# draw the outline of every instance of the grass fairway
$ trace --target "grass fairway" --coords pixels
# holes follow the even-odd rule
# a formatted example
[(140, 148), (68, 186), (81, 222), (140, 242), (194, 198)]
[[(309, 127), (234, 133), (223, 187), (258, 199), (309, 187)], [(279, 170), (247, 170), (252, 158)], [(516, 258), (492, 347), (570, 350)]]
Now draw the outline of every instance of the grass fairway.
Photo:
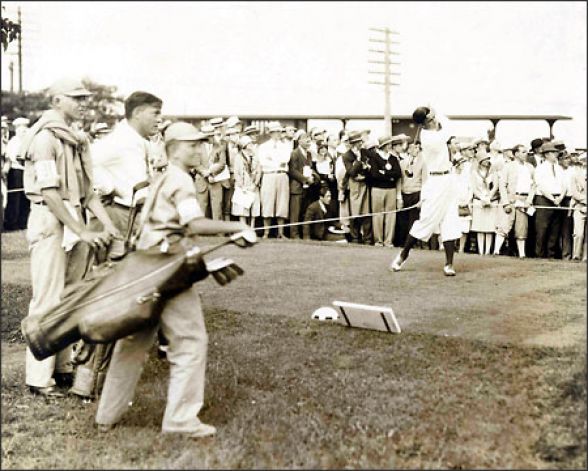
[[(73, 398), (51, 403), (31, 396), (24, 387), (24, 347), (18, 328), (30, 295), (27, 255), (22, 233), (2, 235), (2, 468), (167, 469), (220, 468), (493, 468), (578, 469), (586, 467), (586, 265), (552, 261), (456, 256), (456, 278), (447, 278), (442, 275), (443, 253), (414, 250), (404, 272), (391, 273), (386, 270), (394, 252), (382, 248), (268, 240), (246, 251), (230, 246), (218, 253), (235, 259), (246, 271), (245, 276), (223, 288), (208, 280), (200, 283), (210, 338), (205, 407), (200, 418), (219, 427), (216, 438), (197, 441), (158, 433), (165, 403), (168, 364), (150, 354), (132, 409), (110, 434), (98, 434), (93, 427), (96, 404), (84, 404)], [(334, 300), (392, 306), (404, 332), (398, 336), (350, 328), (310, 320), (311, 311)]]

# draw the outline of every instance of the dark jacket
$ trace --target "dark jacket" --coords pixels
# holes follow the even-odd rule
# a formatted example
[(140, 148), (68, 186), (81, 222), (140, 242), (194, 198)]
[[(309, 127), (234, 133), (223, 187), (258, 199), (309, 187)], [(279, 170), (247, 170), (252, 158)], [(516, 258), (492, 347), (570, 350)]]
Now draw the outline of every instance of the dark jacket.
[[(307, 152), (305, 157), (300, 147), (299, 147), (292, 151), (289, 163), (288, 164), (288, 172), (290, 184), (290, 194), (303, 194), (303, 184), (306, 184), (306, 179), (303, 174), (303, 167), (306, 165), (312, 168), (312, 160), (309, 152)], [(315, 185), (317, 185), (319, 181), (319, 175), (313, 170)]]
[[(390, 154), (388, 160), (383, 159), (379, 154), (376, 153), (369, 156), (371, 168), (370, 169), (368, 179), (370, 186), (378, 188), (396, 188), (397, 181), (401, 178), (402, 172), (398, 158), (392, 154)], [(386, 164), (390, 164), (390, 168), (386, 169)]]
[[(327, 232), (327, 223), (306, 224), (303, 227), (303, 238), (305, 239), (324, 240)], [(318, 200), (310, 204), (307, 209), (304, 216), (304, 221), (315, 221), (329, 218), (328, 207), (326, 213), (322, 211)]]

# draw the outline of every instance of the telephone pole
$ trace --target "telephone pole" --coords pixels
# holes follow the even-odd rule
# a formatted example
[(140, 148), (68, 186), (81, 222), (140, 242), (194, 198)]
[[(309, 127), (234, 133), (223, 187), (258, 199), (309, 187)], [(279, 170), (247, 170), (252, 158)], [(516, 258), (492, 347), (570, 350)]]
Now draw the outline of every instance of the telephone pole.
[(18, 24), (20, 27), (20, 32), (18, 36), (18, 64), (19, 86), (19, 94), (23, 94), (23, 88), (22, 83), (23, 85), (22, 74), (22, 34), (23, 30), (22, 26), (21, 9), (19, 5), (18, 10)]
[(10, 78), (10, 92), (13, 93), (14, 91), (14, 62), (11, 60), (8, 67), (9, 68)]
[(400, 65), (400, 62), (393, 62), (389, 59), (391, 55), (400, 55), (399, 53), (392, 50), (392, 45), (401, 43), (392, 40), (392, 35), (398, 35), (399, 33), (387, 28), (369, 28), (370, 31), (384, 34), (384, 38), (369, 38), (369, 42), (384, 43), (384, 50), (378, 49), (369, 49), (369, 52), (379, 54), (378, 58), (384, 60), (367, 60), (371, 64), (380, 64), (384, 66), (384, 70), (368, 70), (369, 74), (384, 75), (384, 82), (376, 81), (368, 81), (369, 84), (384, 85), (384, 108), (385, 134), (392, 135), (391, 116), (391, 109), (390, 98), (391, 86), (396, 86), (400, 84), (391, 81), (391, 75), (399, 76), (400, 72), (391, 72), (391, 65)]

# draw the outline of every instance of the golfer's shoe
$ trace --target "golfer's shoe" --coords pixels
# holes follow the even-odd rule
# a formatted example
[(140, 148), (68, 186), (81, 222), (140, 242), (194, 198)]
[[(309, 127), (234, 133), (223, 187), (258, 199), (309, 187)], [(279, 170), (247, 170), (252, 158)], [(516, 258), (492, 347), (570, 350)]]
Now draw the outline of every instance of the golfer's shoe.
[(196, 430), (190, 433), (189, 432), (189, 437), (192, 438), (201, 438), (213, 436), (216, 434), (216, 429), (214, 426), (203, 423), (200, 423), (200, 424)]
[(455, 276), (456, 274), (455, 270), (453, 269), (452, 265), (445, 265), (443, 270), (445, 275), (448, 276)]
[(399, 253), (391, 264), (389, 268), (390, 271), (394, 271), (395, 272), (400, 271), (403, 267), (406, 260), (402, 260), (401, 253)]

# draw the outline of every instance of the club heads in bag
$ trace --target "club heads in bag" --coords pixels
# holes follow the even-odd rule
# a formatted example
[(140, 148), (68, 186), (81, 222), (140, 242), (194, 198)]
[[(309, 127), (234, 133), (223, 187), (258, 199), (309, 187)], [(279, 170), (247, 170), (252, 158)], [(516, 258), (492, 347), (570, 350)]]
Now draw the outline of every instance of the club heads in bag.
[(257, 241), (257, 236), (254, 230), (246, 230), (233, 234), (230, 239), (232, 242), (241, 247), (248, 247), (254, 245)]
[(235, 264), (233, 260), (225, 258), (218, 258), (206, 263), (206, 267), (209, 273), (212, 274), (216, 282), (223, 286), (229, 283), (244, 273), (243, 269), (236, 264)]

